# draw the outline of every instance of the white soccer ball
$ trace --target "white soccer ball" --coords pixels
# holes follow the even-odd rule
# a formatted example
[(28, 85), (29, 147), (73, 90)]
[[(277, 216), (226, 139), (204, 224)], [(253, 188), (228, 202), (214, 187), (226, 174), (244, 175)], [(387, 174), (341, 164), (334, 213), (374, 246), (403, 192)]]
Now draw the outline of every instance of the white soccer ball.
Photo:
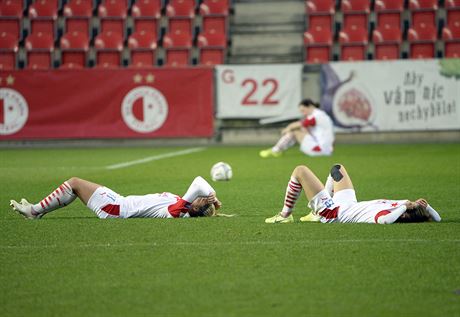
[(231, 167), (228, 163), (222, 162), (218, 162), (212, 166), (210, 174), (213, 181), (227, 181), (231, 179), (233, 175), (232, 169)]

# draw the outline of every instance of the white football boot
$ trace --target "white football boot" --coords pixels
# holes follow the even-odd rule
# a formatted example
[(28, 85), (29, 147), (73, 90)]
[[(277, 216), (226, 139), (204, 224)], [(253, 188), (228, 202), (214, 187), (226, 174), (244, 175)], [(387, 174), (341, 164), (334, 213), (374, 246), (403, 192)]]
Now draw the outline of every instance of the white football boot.
[(37, 219), (41, 218), (44, 214), (37, 214), (33, 211), (32, 207), (33, 205), (23, 198), (20, 203), (19, 203), (14, 200), (10, 200), (10, 205), (13, 209), (15, 211), (27, 219)]

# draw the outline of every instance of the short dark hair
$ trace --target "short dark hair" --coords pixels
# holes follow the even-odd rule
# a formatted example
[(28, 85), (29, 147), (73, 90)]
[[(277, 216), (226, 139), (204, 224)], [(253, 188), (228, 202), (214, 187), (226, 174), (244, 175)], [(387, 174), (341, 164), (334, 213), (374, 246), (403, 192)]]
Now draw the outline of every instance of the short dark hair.
[(396, 222), (406, 223), (423, 222), (430, 221), (431, 218), (429, 213), (424, 206), (418, 206), (410, 209), (407, 209), (405, 213), (398, 218)]
[(320, 104), (316, 102), (315, 103), (312, 99), (306, 98), (308, 99), (303, 99), (300, 103), (300, 105), (307, 106), (305, 107), (311, 106), (315, 106), (313, 107), (319, 108), (320, 106)]

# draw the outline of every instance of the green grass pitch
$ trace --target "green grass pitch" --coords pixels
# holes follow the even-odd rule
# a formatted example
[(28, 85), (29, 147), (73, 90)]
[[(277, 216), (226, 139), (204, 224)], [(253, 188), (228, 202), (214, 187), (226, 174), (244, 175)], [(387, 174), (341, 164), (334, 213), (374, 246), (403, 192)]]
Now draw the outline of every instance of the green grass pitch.
[[(460, 316), (460, 144), (419, 144), (414, 145), (338, 145), (332, 158), (308, 158), (294, 148), (278, 159), (262, 159), (258, 157), (259, 147), (209, 147), (203, 151), (108, 171), (105, 166), (185, 149), (176, 148), (40, 149), (0, 149), (0, 316), (314, 316)], [(212, 183), (224, 205), (222, 212), (238, 214), (235, 218), (180, 219), (122, 219), (100, 220), (79, 201), (38, 221), (27, 221), (9, 210), (9, 199), (27, 198), (35, 203), (72, 175), (103, 184), (124, 195), (169, 191), (182, 196), (194, 176), (201, 175), (208, 179), (211, 164), (222, 160), (232, 164), (235, 178), (228, 182)], [(381, 225), (300, 223), (277, 225), (264, 225), (264, 219), (280, 211), (289, 174), (297, 164), (306, 164), (325, 179), (331, 165), (337, 162), (343, 163), (352, 177), (359, 200), (382, 198), (399, 199), (425, 197), (442, 214), (443, 223)], [(296, 220), (307, 212), (306, 199), (301, 197), (293, 214)]]

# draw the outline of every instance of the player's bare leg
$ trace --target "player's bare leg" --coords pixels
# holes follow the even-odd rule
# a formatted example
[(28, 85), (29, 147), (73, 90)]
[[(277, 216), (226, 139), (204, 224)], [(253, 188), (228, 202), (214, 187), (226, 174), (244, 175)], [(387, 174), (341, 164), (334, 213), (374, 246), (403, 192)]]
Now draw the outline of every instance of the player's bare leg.
[[(292, 211), (296, 202), (300, 196), (302, 189), (304, 190), (308, 200), (310, 200), (319, 192), (324, 189), (323, 184), (309, 168), (305, 166), (297, 166), (294, 170), (292, 174), (286, 190), (284, 205), (282, 211), (278, 214), (265, 220), (266, 223), (286, 223), (293, 222)], [(316, 219), (308, 221), (318, 221)]]
[(324, 189), (324, 185), (312, 171), (306, 166), (300, 165), (295, 168), (293, 172), (292, 176), (296, 178), (302, 186), (306, 196), (309, 201), (319, 192)]
[(297, 141), (297, 143), (301, 144), (306, 135), (310, 134), (309, 133), (307, 129), (303, 128), (296, 130), (293, 132), (294, 136)]
[(295, 145), (298, 141), (297, 132), (300, 130), (297, 130), (293, 132), (287, 132), (283, 134), (275, 145), (271, 148), (264, 150), (262, 150), (259, 154), (262, 158), (275, 157), (279, 157), (283, 154), (281, 153), (286, 150)]
[(333, 181), (333, 189), (334, 193), (335, 193), (341, 190), (348, 189), (354, 189), (351, 179), (344, 166), (340, 164), (335, 164), (331, 169), (330, 173), (330, 177)]
[(81, 179), (76, 177), (72, 177), (57, 188), (37, 204), (32, 204), (23, 198), (19, 204), (17, 201), (11, 199), (10, 204), (14, 211), (15, 211), (29, 219), (39, 219), (45, 214), (52, 211), (66, 206), (73, 202), (78, 196), (86, 206), (89, 199), (94, 192), (100, 185), (87, 181)]
[[(318, 193), (324, 189), (324, 185), (322, 183), (318, 178), (308, 167), (304, 166), (299, 166), (294, 170), (293, 174), (299, 181), (303, 188), (308, 201), (309, 201)], [(300, 218), (300, 222), (319, 222), (320, 217), (311, 213), (310, 213)]]
[(73, 191), (82, 202), (86, 205), (93, 194), (96, 190), (98, 188), (103, 186), (86, 180), (75, 177), (73, 177), (67, 181), (70, 185), (73, 190)]

